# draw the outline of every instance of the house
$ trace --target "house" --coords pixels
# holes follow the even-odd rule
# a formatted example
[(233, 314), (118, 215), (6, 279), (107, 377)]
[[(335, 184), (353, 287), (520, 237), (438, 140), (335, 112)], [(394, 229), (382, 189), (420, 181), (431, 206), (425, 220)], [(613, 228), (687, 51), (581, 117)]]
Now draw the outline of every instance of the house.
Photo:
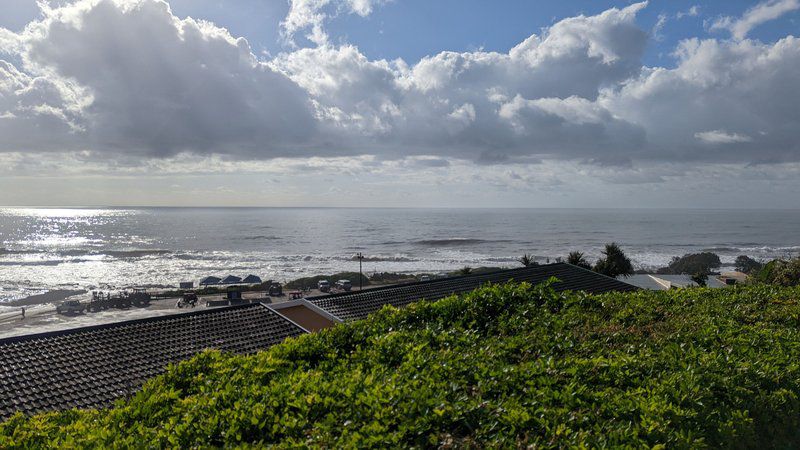
[(128, 396), (137, 391), (146, 380), (164, 372), (167, 365), (187, 359), (208, 348), (238, 353), (253, 353), (279, 343), (288, 337), (304, 334), (308, 331), (264, 304), (252, 304), (163, 316), (53, 332), (0, 339), (0, 419), (5, 419), (17, 411), (30, 414), (44, 411), (108, 406), (117, 398)]
[(630, 284), (566, 263), (551, 264), (503, 270), (487, 273), (461, 276), (402, 284), (372, 289), (311, 297), (307, 301), (325, 311), (340, 321), (345, 321), (362, 319), (386, 305), (401, 307), (421, 299), (436, 300), (452, 295), (471, 291), (486, 283), (525, 282), (537, 284), (554, 277), (560, 280), (552, 285), (557, 291), (579, 290), (591, 293), (601, 293), (611, 291), (631, 291), (639, 289)]
[[(673, 288), (696, 287), (697, 283), (692, 280), (690, 275), (680, 274), (636, 274), (624, 279), (628, 283), (632, 284), (643, 289), (656, 290), (667, 290)], [(706, 282), (706, 287), (718, 288), (725, 287), (726, 283), (714, 276), (709, 276)]]

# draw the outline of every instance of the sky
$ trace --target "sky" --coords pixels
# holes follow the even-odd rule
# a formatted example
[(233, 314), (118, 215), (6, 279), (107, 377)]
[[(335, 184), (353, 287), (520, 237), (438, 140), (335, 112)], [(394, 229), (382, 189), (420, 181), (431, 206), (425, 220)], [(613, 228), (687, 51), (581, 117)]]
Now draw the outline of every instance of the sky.
[(800, 208), (800, 38), (800, 0), (730, 1), (390, 0), (3, 0), (0, 10), (0, 206), (251, 206)]

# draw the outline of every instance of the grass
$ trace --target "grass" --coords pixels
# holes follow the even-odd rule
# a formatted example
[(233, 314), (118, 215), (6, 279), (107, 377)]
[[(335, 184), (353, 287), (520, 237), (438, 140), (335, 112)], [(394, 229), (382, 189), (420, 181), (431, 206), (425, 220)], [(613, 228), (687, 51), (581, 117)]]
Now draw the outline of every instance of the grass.
[(432, 303), (420, 302), (402, 310), (386, 308), (368, 319), (291, 340), (253, 356), (238, 356), (209, 351), (169, 369), (166, 374), (148, 382), (140, 393), (105, 411), (71, 411), (27, 418), (18, 414), (0, 426), (0, 448), (31, 447), (172, 447), (257, 445), (331, 447), (550, 447), (793, 448), (800, 444), (800, 289), (759, 286), (593, 295), (553, 292), (548, 286), (510, 285), (485, 287), (469, 294)]

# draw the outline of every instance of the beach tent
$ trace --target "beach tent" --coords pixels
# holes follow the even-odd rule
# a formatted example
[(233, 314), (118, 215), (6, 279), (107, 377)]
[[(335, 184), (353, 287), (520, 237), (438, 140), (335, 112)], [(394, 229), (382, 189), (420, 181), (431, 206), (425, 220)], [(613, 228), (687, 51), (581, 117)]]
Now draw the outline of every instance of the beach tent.
[(262, 283), (262, 279), (260, 277), (251, 274), (246, 277), (242, 280), (243, 283), (250, 284), (258, 284)]
[(243, 280), (241, 278), (236, 276), (230, 275), (228, 275), (228, 276), (223, 279), (222, 279), (221, 283), (224, 284), (232, 284), (239, 283)]
[(205, 285), (213, 285), (218, 284), (222, 281), (220, 278), (213, 276), (209, 276), (201, 280), (199, 284), (202, 286)]

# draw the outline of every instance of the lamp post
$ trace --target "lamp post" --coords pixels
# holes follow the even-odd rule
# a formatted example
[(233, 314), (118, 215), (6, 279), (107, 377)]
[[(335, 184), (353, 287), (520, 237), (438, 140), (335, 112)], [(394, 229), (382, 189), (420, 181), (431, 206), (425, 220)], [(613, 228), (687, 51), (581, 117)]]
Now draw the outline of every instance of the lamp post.
[(362, 265), (362, 261), (364, 258), (363, 254), (359, 251), (356, 256), (359, 262), (359, 291), (363, 290), (363, 284)]

